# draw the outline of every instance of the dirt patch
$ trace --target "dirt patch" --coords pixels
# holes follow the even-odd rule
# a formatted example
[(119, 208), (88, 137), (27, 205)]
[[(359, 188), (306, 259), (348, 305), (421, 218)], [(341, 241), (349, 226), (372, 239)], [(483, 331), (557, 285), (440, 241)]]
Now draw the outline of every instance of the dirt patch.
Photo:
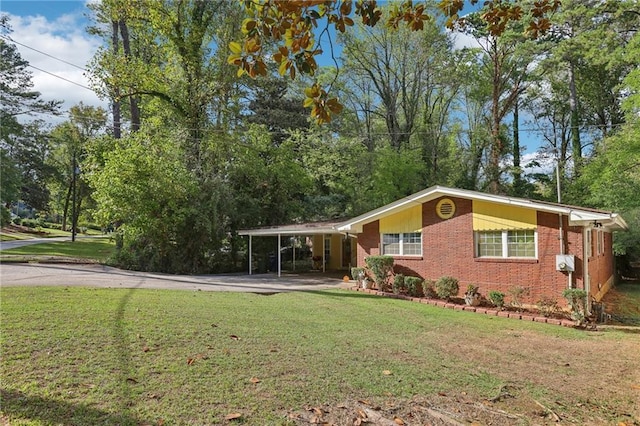
[[(366, 400), (348, 401), (334, 406), (326, 405), (315, 407), (310, 407), (303, 411), (290, 412), (287, 417), (297, 425), (319, 424), (326, 425), (374, 425), (387, 426), (410, 425), (455, 426), (468, 425), (515, 425), (530, 424), (547, 425), (555, 424), (564, 419), (553, 409), (533, 400), (525, 407), (519, 403), (516, 410), (505, 409), (503, 401), (518, 398), (517, 390), (504, 386), (496, 397), (489, 400), (476, 400), (465, 394), (451, 395), (441, 393), (430, 398), (416, 397), (409, 400), (403, 400), (390, 398), (382, 401), (370, 401)], [(517, 409), (529, 410), (520, 414)], [(633, 425), (632, 421), (627, 425)]]

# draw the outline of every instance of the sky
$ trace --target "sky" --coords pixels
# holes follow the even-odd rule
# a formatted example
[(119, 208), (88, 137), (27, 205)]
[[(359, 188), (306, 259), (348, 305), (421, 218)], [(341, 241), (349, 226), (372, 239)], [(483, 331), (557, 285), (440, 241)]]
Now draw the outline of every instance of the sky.
[[(90, 88), (90, 83), (84, 70), (101, 43), (100, 38), (87, 34), (88, 14), (87, 3), (95, 0), (0, 0), (0, 12), (10, 14), (10, 24), (13, 30), (9, 36), (16, 45), (23, 59), (29, 62), (35, 90), (40, 92), (44, 100), (63, 100), (62, 111), (68, 111), (70, 107), (82, 102), (86, 105), (100, 106), (108, 110), (108, 101), (100, 99)], [(528, 134), (522, 134), (527, 149), (523, 158), (524, 162), (533, 158), (537, 145), (534, 141), (526, 141)], [(65, 115), (61, 117), (48, 117), (48, 121), (54, 124), (66, 120)], [(469, 43), (463, 36), (458, 36), (458, 43)]]
[[(108, 102), (99, 99), (91, 89), (84, 69), (102, 41), (86, 33), (86, 27), (88, 23), (86, 1), (64, 1), (56, 0), (40, 1), (18, 0), (0, 0), (0, 12), (10, 14), (9, 23), (13, 30), (9, 36), (18, 49), (22, 58), (29, 62), (35, 91), (40, 92), (44, 100), (60, 100), (64, 102), (61, 110), (65, 111), (82, 101), (85, 104), (107, 108)], [(66, 119), (50, 117), (52, 122)]]

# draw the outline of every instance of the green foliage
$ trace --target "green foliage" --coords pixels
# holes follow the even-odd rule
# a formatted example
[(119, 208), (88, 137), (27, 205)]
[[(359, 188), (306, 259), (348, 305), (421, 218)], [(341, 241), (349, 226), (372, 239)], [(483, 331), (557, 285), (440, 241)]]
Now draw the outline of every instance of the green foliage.
[(364, 259), (367, 268), (373, 276), (374, 280), (379, 291), (386, 291), (388, 285), (388, 281), (393, 268), (394, 259), (390, 256), (386, 256), (370, 256)]
[(433, 280), (426, 280), (422, 281), (422, 292), (425, 298), (434, 298), (438, 295), (437, 294), (435, 290), (435, 281)]
[(502, 292), (496, 290), (492, 290), (490, 291), (489, 291), (487, 296), (489, 301), (494, 305), (499, 308), (503, 308), (505, 301), (505, 294)]
[(363, 273), (364, 275), (365, 269), (366, 268), (358, 267), (352, 267), (350, 272), (351, 274), (352, 279), (357, 281), (359, 278), (361, 273)]
[(574, 320), (580, 324), (584, 323), (586, 312), (587, 292), (582, 289), (572, 288), (568, 288), (563, 291), (563, 297), (566, 299), (571, 310), (571, 316)]
[(11, 223), (11, 215), (9, 209), (8, 209), (4, 206), (0, 206), (0, 226), (5, 226)]
[(418, 297), (422, 294), (424, 294), (422, 291), (423, 279), (419, 277), (407, 276), (404, 280), (405, 286), (409, 295), (413, 297)]
[(443, 276), (436, 281), (435, 285), (435, 289), (436, 293), (439, 298), (447, 300), (454, 296), (458, 294), (459, 288), (459, 283), (457, 279), (449, 276)]
[(400, 294), (405, 288), (405, 278), (403, 274), (396, 274), (393, 281), (392, 288), (394, 294)]

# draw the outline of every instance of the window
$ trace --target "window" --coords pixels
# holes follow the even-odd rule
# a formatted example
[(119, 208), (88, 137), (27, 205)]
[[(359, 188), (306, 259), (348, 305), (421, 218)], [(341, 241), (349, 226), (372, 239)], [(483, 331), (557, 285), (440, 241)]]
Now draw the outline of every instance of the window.
[(503, 231), (480, 231), (476, 233), (476, 252), (478, 257), (493, 257), (516, 258), (537, 258), (536, 245), (537, 236), (534, 230), (505, 230)]
[(404, 233), (382, 234), (382, 254), (385, 255), (408, 256), (422, 256), (422, 240), (420, 232), (415, 232), (413, 233)]
[(326, 262), (328, 262), (331, 254), (331, 238), (332, 237), (328, 236), (324, 238), (324, 257)]
[(592, 257), (592, 251), (593, 253), (592, 246), (592, 232), (589, 228), (586, 232), (586, 241), (587, 255), (586, 253), (587, 258), (588, 258)]
[(604, 253), (604, 232), (603, 232), (599, 230), (597, 232), (597, 254), (599, 255)]

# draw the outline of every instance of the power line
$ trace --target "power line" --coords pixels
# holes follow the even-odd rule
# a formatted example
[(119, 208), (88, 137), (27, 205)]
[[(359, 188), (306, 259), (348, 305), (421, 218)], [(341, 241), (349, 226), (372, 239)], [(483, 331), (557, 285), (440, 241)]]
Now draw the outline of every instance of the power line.
[(37, 67), (30, 64), (28, 66), (37, 70), (41, 72), (43, 72), (47, 74), (75, 85), (93, 92), (93, 89), (90, 88), (79, 83), (73, 81), (66, 78), (53, 73), (42, 69)]
[(6, 40), (34, 51), (51, 58), (69, 65), (79, 69), (86, 72), (88, 71), (85, 68), (72, 63), (60, 58), (56, 57), (52, 55), (42, 51), (26, 45), (19, 42), (7, 36), (0, 36), (0, 37), (5, 39)]

